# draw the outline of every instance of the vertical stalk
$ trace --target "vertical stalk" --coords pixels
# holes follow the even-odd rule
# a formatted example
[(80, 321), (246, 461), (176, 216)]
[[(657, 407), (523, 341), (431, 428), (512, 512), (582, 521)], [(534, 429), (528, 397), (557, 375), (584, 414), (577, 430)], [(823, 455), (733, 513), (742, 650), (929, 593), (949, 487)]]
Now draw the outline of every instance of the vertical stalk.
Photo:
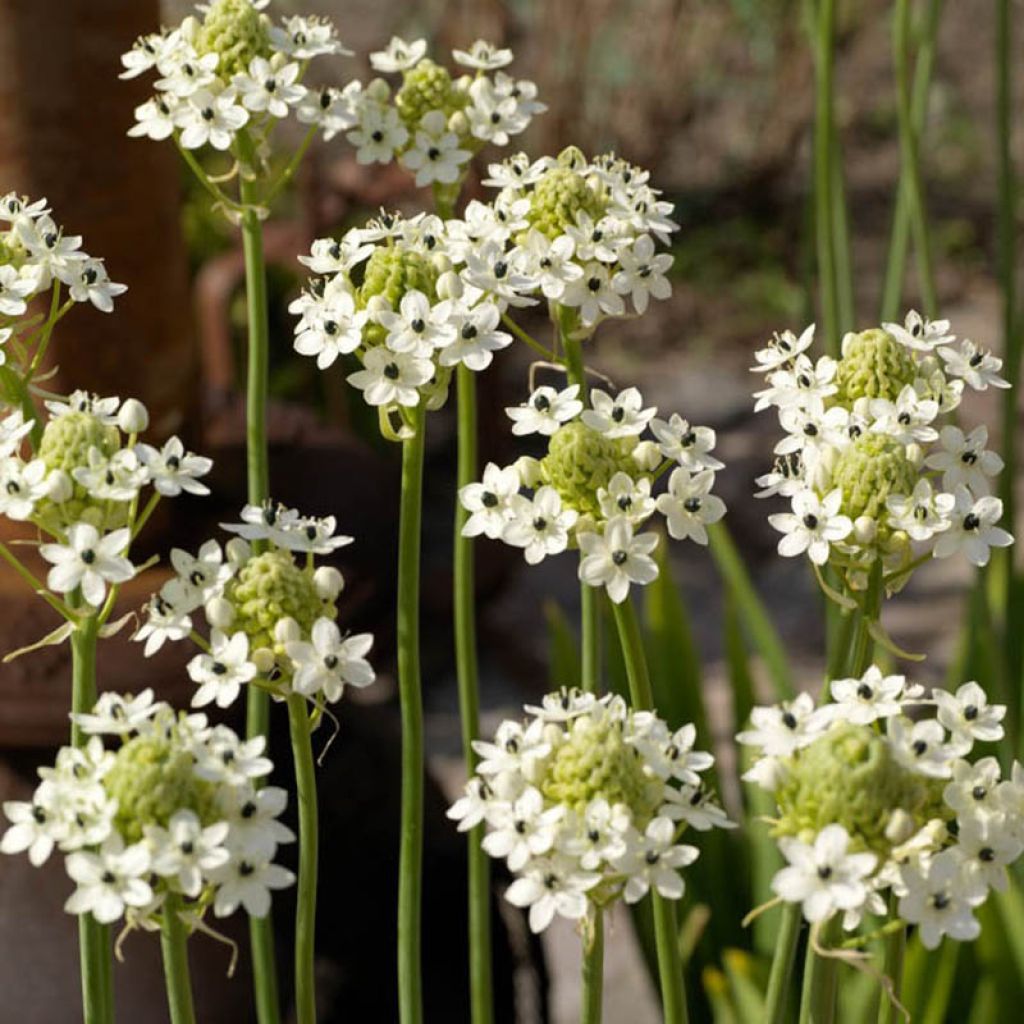
[(905, 191), (915, 252), (922, 303), (926, 316), (931, 317), (937, 316), (937, 302), (919, 161), (918, 139), (912, 111), (909, 60), (910, 32), (910, 0), (897, 0), (894, 16), (893, 32), (894, 63), (898, 95), (899, 130), (902, 164), (905, 171)]
[[(814, 951), (813, 946), (809, 942), (806, 955), (799, 1019), (799, 1024), (832, 1024), (835, 1020), (838, 984), (837, 963), (836, 959), (819, 957)], [(821, 944), (828, 948), (838, 931), (839, 919), (834, 918), (821, 929)]]
[[(477, 759), (471, 745), (479, 734), (479, 679), (476, 640), (474, 550), (473, 539), (461, 534), (468, 515), (457, 498), (455, 504), (453, 569), (455, 650), (463, 750), (468, 775), (473, 775)], [(489, 859), (481, 846), (484, 830), (482, 823), (468, 832), (468, 927), (471, 1024), (491, 1024), (493, 1016)], [(457, 491), (477, 479), (478, 467), (476, 375), (467, 367), (460, 363), (456, 371), (458, 455), (457, 460)]]
[[(688, 1018), (683, 969), (679, 950), (678, 931), (673, 903), (652, 892), (651, 899), (665, 1024), (687, 1024)], [(627, 596), (623, 602), (612, 605), (629, 683), (632, 707), (636, 710), (653, 710), (653, 694), (637, 616), (631, 598)]]
[(848, 650), (845, 666), (845, 676), (851, 678), (861, 676), (871, 664), (874, 646), (869, 627), (872, 622), (877, 622), (880, 616), (883, 591), (883, 583), (882, 578), (883, 568), (879, 557), (875, 562), (870, 573), (868, 586), (862, 606), (858, 611), (852, 613), (854, 618), (853, 633)]
[[(248, 502), (260, 505), (269, 495), (269, 475), (266, 432), (266, 413), (269, 337), (266, 279), (261, 223), (253, 206), (258, 200), (255, 183), (243, 174), (240, 183), (240, 196), (244, 204), (252, 204), (242, 215), (241, 227), (245, 268), (248, 323), (248, 353), (246, 399), (246, 429)], [(270, 913), (264, 918), (249, 917), (255, 1005), (259, 1024), (278, 1024), (280, 1017), (272, 918)], [(269, 731), (269, 695), (258, 687), (247, 687), (247, 737), (267, 736)]]
[(789, 903), (781, 908), (781, 916), (769, 978), (763, 1018), (764, 1024), (783, 1024), (788, 1019), (786, 1013), (787, 997), (795, 959), (802, 921), (802, 913), (800, 904)]
[(589, 934), (584, 939), (582, 963), (581, 1024), (600, 1024), (602, 1019), (603, 989), (604, 931), (603, 911), (595, 906)]
[(423, 469), (425, 446), (425, 409), (421, 403), (409, 414), (413, 436), (403, 442), (399, 539), (397, 630), (398, 681), (402, 728), (402, 757), (401, 822), (398, 901), (398, 992), (400, 1024), (422, 1024), (421, 933), (421, 911), (424, 767), (422, 705), (419, 638), (420, 562)]
[[(84, 1024), (113, 1024), (113, 1004), (110, 933), (109, 926), (98, 923), (91, 913), (79, 915), (78, 919), (83, 1011)], [(90, 713), (97, 699), (96, 678), (96, 648), (98, 629), (96, 615), (90, 615), (80, 619), (70, 639), (72, 658), (72, 713)], [(73, 722), (71, 730), (72, 746), (82, 746), (87, 738), (78, 724)]]
[(310, 722), (304, 697), (292, 691), (287, 698), (290, 734), (296, 778), (299, 820), (299, 864), (295, 929), (295, 1018), (298, 1024), (314, 1024), (316, 1017), (316, 998), (314, 965), (318, 848), (318, 814), (315, 769), (311, 739)]
[(161, 945), (170, 1024), (196, 1024), (188, 959), (187, 930), (179, 915), (180, 897), (176, 894), (168, 893), (162, 911)]
[[(878, 1024), (896, 1024), (903, 1017), (894, 1004), (893, 998), (899, 999), (901, 995), (907, 932), (905, 926), (886, 936), (884, 951), (883, 974), (891, 980), (893, 989), (891, 995), (883, 991), (879, 1009)], [(898, 899), (893, 895), (889, 897), (889, 917), (894, 920), (898, 917)]]
[(831, 194), (834, 246), (834, 263), (837, 298), (837, 333), (840, 338), (848, 331), (856, 329), (856, 317), (851, 246), (849, 232), (849, 221), (841, 143), (838, 128), (833, 117), (831, 153)]

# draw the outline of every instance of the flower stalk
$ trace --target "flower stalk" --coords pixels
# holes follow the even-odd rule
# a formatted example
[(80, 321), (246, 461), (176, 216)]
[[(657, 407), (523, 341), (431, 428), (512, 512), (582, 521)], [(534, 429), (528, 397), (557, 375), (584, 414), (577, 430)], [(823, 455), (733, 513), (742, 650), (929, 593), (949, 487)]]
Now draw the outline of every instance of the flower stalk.
[[(838, 985), (838, 963), (834, 958), (821, 956), (815, 949), (816, 943), (813, 936), (809, 942), (806, 955), (799, 1020), (799, 1024), (834, 1024)], [(820, 946), (829, 946), (838, 931), (838, 919), (833, 919), (820, 930)]]
[(164, 904), (161, 928), (161, 945), (169, 1014), (171, 1024), (196, 1024), (188, 958), (188, 931), (179, 914), (180, 898), (174, 894), (168, 894)]
[(801, 912), (798, 904), (786, 904), (781, 910), (778, 933), (776, 937), (775, 950), (770, 971), (764, 1011), (764, 1024), (782, 1024), (786, 1020), (787, 998), (794, 965), (801, 927)]
[(600, 1024), (602, 1017), (604, 943), (604, 928), (603, 911), (599, 908), (595, 908), (592, 917), (587, 923), (587, 933), (584, 940), (582, 964), (581, 1024)]

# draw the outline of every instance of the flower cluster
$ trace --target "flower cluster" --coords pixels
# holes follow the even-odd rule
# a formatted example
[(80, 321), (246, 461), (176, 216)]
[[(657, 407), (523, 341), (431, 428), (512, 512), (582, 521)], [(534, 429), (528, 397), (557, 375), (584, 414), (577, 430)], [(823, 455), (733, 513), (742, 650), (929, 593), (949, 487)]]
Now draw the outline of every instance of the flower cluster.
[(267, 0), (215, 0), (173, 29), (141, 37), (122, 58), (122, 78), (129, 79), (152, 71), (157, 74), (155, 95), (135, 110), (136, 121), (128, 135), (160, 140), (172, 137), (186, 151), (208, 146), (223, 151), (233, 148), (244, 131), (248, 147), (258, 144), (277, 121), (294, 113), (299, 121), (321, 131), (327, 139), (356, 123), (348, 90), (308, 88), (301, 82), (310, 59), (324, 55), (349, 55), (331, 23), (319, 17), (288, 16), (277, 26), (262, 12)]
[[(658, 576), (658, 566), (650, 556), (657, 544), (657, 532), (637, 532), (657, 511), (664, 517), (670, 537), (707, 544), (707, 525), (719, 521), (726, 511), (723, 501), (711, 493), (717, 471), (724, 465), (711, 454), (717, 440), (713, 429), (693, 425), (676, 414), (662, 421), (654, 407), (645, 408), (638, 389), (630, 387), (613, 396), (596, 387), (590, 394), (591, 408), (584, 409), (576, 384), (559, 391), (542, 385), (520, 406), (507, 409), (516, 435), (540, 434), (548, 438), (548, 453), (541, 459), (526, 456), (504, 469), (490, 462), (485, 468), (482, 482), (467, 485), (460, 490), (460, 501), (470, 515), (462, 530), (466, 536), (485, 535), (523, 549), (527, 563), (534, 564), (575, 544), (581, 550), (580, 579), (594, 587), (604, 586), (614, 602), (624, 601), (632, 584), (648, 584)], [(653, 484), (671, 468), (666, 491), (654, 496)], [(641, 439), (649, 428), (655, 439)]]
[(515, 905), (529, 908), (530, 926), (536, 933), (546, 928), (556, 914), (576, 921), (585, 918), (591, 905), (603, 907), (620, 897), (633, 904), (653, 889), (666, 899), (681, 899), (685, 886), (679, 871), (697, 858), (698, 849), (678, 842), (687, 825), (704, 832), (714, 827), (733, 827), (699, 776), (714, 763), (711, 754), (693, 750), (695, 727), (688, 724), (674, 732), (652, 712), (630, 710), (622, 699), (564, 690), (546, 696), (541, 707), (527, 706), (528, 720), (502, 722), (493, 742), (474, 741), (473, 746), (480, 758), (476, 774), (448, 813), (463, 832), (483, 822), (489, 827), (482, 844), (489, 855), (504, 859), (517, 877), (505, 895)]
[(425, 40), (406, 41), (394, 36), (386, 49), (370, 54), (371, 67), (384, 74), (401, 73), (402, 85), (394, 92), (383, 78), (374, 78), (365, 88), (357, 81), (346, 92), (356, 127), (346, 137), (355, 147), (359, 163), (388, 163), (397, 156), (400, 164), (414, 174), (417, 186), (452, 186), (455, 193), (472, 157), (486, 144), (507, 145), (511, 136), (521, 134), (535, 116), (547, 108), (536, 99), (537, 89), (533, 82), (515, 79), (501, 70), (513, 61), (512, 52), (479, 40), (467, 50), (453, 50), (454, 61), (471, 72), (453, 79), (449, 71), (425, 56), (427, 47)]
[[(9, 854), (26, 852), (33, 866), (41, 866), (56, 848), (65, 855), (65, 869), (77, 886), (64, 907), (71, 914), (91, 913), (102, 924), (123, 918), (129, 926), (155, 926), (167, 895), (176, 894), (185, 901), (185, 910), (195, 921), (211, 906), (216, 917), (228, 916), (240, 905), (254, 917), (268, 914), (271, 890), (292, 884), (293, 874), (273, 862), (279, 843), (293, 841), (293, 833), (277, 820), (288, 799), (284, 789), (256, 786), (273, 769), (262, 737), (244, 742), (226, 725), (211, 726), (203, 714), (181, 715), (147, 690), (136, 696), (104, 693), (91, 713), (72, 716), (89, 739), (82, 748), (62, 747), (53, 766), (39, 768), (40, 782), (30, 802), (5, 801), (3, 809), (11, 824), (0, 840), (0, 851)], [(117, 750), (106, 748), (103, 737), (117, 738)]]
[(997, 525), (1002, 513), (1002, 502), (991, 494), (993, 479), (1003, 470), (1003, 459), (987, 448), (988, 434), (983, 424), (966, 433), (951, 420), (966, 386), (976, 390), (1008, 386), (998, 375), (1002, 361), (967, 340), (957, 341), (946, 321), (929, 321), (912, 311), (903, 325), (893, 324), (845, 336), (839, 361), (824, 356), (812, 361), (813, 326), (798, 337), (786, 331), (756, 354), (755, 372), (767, 374), (767, 387), (756, 393), (756, 410), (775, 407), (786, 436), (775, 446), (775, 469), (758, 479), (761, 498), (778, 494), (791, 500), (792, 512), (770, 516), (771, 525), (784, 534), (777, 547), (783, 556), (807, 555), (817, 567), (829, 563), (842, 572), (849, 587), (862, 590), (871, 564), (881, 558), (889, 591), (902, 587), (914, 566), (931, 556), (945, 558), (962, 551), (969, 561), (981, 567), (988, 562), (991, 548), (1009, 545), (1013, 538)]
[(990, 704), (978, 683), (968, 682), (952, 693), (935, 688), (929, 699), (922, 688), (872, 666), (860, 677), (831, 682), (832, 702), (817, 708), (807, 693), (784, 705), (753, 709), (751, 729), (738, 735), (739, 742), (757, 747), (761, 755), (745, 776), (773, 793), (778, 810), (770, 826), (788, 863), (773, 879), (773, 891), (786, 902), (800, 903), (807, 921), (822, 922), (841, 912), (845, 929), (856, 930), (864, 914), (886, 915), (886, 903), (881, 894), (887, 890), (896, 898), (898, 918), (918, 927), (924, 946), (934, 949), (944, 934), (959, 940), (974, 940), (980, 931), (973, 911), (986, 900), (990, 889), (1002, 890), (1007, 884), (1006, 867), (1024, 852), (1024, 769), (1015, 762), (1010, 779), (1003, 779), (995, 756), (969, 760), (975, 743), (1001, 740), (1006, 707)]
[[(315, 567), (314, 556), (329, 554), (352, 540), (335, 534), (335, 519), (301, 516), (297, 511), (269, 503), (264, 506), (245, 506), (239, 523), (222, 525), (236, 536), (223, 547), (215, 540), (207, 541), (194, 556), (180, 548), (171, 551), (171, 562), (176, 574), (147, 605), (147, 620), (134, 637), (145, 644), (145, 656), (153, 655), (167, 642), (190, 638), (203, 649), (188, 663), (188, 673), (197, 686), (191, 705), (230, 707), (246, 684), (260, 685), (279, 700), (291, 692), (304, 695), (318, 712), (341, 698), (345, 686), (365, 687), (374, 681), (374, 672), (365, 658), (373, 644), (371, 634), (343, 636), (336, 622), (336, 600), (344, 585), (340, 571), (330, 566)], [(201, 609), (209, 628), (208, 640), (195, 629), (192, 616)]]

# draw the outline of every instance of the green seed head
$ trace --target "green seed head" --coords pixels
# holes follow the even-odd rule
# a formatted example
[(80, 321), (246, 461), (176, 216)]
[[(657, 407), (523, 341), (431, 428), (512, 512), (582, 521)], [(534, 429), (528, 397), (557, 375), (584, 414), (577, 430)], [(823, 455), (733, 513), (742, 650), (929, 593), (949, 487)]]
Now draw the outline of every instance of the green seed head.
[(567, 806), (582, 815), (591, 800), (603, 798), (611, 805), (624, 803), (632, 813), (634, 825), (642, 832), (658, 809), (662, 785), (644, 773), (642, 759), (635, 749), (623, 741), (623, 723), (607, 715), (598, 720), (584, 716), (574, 722), (569, 738), (552, 755), (540, 788), (546, 799)]
[(272, 52), (268, 29), (268, 19), (254, 8), (250, 0), (215, 0), (210, 6), (197, 35), (196, 50), (201, 55), (215, 51), (219, 57), (217, 71), (221, 78), (228, 80), (235, 74), (247, 71), (250, 63), (254, 57), (270, 58)]
[(551, 239), (563, 234), (568, 226), (575, 226), (579, 212), (585, 212), (596, 222), (604, 214), (607, 204), (582, 174), (561, 162), (566, 152), (559, 156), (559, 165), (547, 171), (537, 183), (531, 195), (531, 205), (527, 215), (530, 225)]
[(540, 463), (541, 481), (555, 488), (565, 505), (576, 510), (580, 514), (600, 518), (600, 505), (597, 495), (598, 490), (606, 487), (616, 472), (623, 471), (635, 479), (639, 472), (631, 454), (636, 444), (636, 438), (621, 438), (611, 439), (592, 429), (579, 419), (561, 426), (550, 439), (548, 453)]
[[(422, 292), (433, 304), (437, 299), (436, 292), (437, 270), (423, 254), (396, 246), (383, 246), (375, 249), (367, 262), (364, 279), (358, 294), (359, 303), (364, 308), (371, 299), (380, 296), (387, 300), (393, 310), (397, 310), (404, 295), (409, 291), (416, 290)], [(381, 344), (387, 333), (379, 324), (371, 323), (364, 329), (364, 339), (367, 345)]]
[(870, 329), (856, 334), (848, 335), (843, 344), (843, 358), (839, 361), (836, 376), (838, 389), (836, 400), (845, 405), (852, 405), (858, 398), (865, 397), (895, 400), (905, 385), (912, 383), (917, 375), (916, 365), (910, 352), (885, 331), (880, 329)]
[(111, 768), (103, 780), (107, 793), (119, 803), (114, 823), (128, 844), (138, 842), (143, 836), (145, 827), (154, 825), (165, 827), (175, 812), (185, 809), (193, 810), (205, 826), (219, 820), (215, 802), (215, 786), (195, 775), (193, 755), (174, 742), (173, 737), (147, 735), (134, 737), (121, 747)]
[(440, 110), (447, 118), (465, 107), (467, 100), (466, 96), (456, 88), (448, 71), (427, 58), (425, 58), (404, 73), (402, 85), (395, 97), (395, 102), (400, 115), (410, 131), (414, 131), (425, 114), (433, 110)]
[(891, 495), (911, 495), (919, 476), (918, 471), (908, 458), (903, 445), (882, 434), (865, 434), (849, 445), (838, 457), (832, 474), (832, 485), (841, 488), (843, 495), (842, 511), (852, 519), (865, 515), (874, 518), (883, 527), (886, 515), (886, 499)]

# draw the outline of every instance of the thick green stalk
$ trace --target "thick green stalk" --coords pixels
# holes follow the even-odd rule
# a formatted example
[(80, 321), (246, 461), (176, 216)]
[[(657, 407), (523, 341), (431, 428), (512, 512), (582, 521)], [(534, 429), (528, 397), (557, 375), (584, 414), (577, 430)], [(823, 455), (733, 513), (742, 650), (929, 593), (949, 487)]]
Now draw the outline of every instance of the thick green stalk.
[[(248, 354), (246, 400), (246, 427), (248, 502), (259, 505), (269, 497), (269, 472), (266, 433), (266, 414), (269, 336), (266, 278), (261, 223), (255, 209), (249, 208), (242, 214), (241, 225), (245, 268), (248, 323)], [(280, 1017), (272, 918), (269, 913), (265, 918), (250, 917), (250, 940), (253, 969), (254, 995), (258, 1024), (278, 1024)], [(261, 687), (247, 687), (247, 737), (267, 736), (269, 729), (269, 696)], [(255, 205), (259, 200), (255, 183), (242, 176), (240, 191), (242, 202)]]
[(169, 1014), (171, 1024), (195, 1024), (196, 1019), (194, 1009), (188, 958), (188, 932), (178, 913), (181, 898), (175, 894), (167, 894), (162, 913), (161, 945)]
[(316, 1019), (315, 958), (315, 935), (318, 853), (318, 814), (315, 766), (312, 748), (310, 722), (305, 699), (301, 694), (291, 692), (287, 698), (290, 734), (296, 779), (299, 819), (299, 869), (298, 873), (294, 963), (295, 971), (295, 1018), (298, 1024), (314, 1024)]
[[(673, 903), (652, 892), (651, 896), (663, 1010), (665, 1024), (686, 1024), (688, 1017), (683, 970), (679, 949), (677, 922)], [(652, 710), (654, 706), (652, 689), (638, 621), (632, 600), (628, 596), (623, 602), (612, 605), (630, 689), (631, 705), (636, 710)]]
[(600, 1024), (602, 1017), (603, 992), (604, 931), (603, 910), (595, 907), (590, 932), (584, 940), (582, 961), (581, 1024)]
[[(461, 533), (469, 514), (456, 497), (455, 506), (453, 572), (454, 580), (454, 618), (456, 670), (458, 684), (463, 753), (469, 776), (474, 772), (477, 759), (472, 746), (479, 733), (479, 679), (476, 639), (474, 549), (473, 539)], [(489, 859), (481, 845), (484, 829), (480, 824), (468, 833), (468, 926), (471, 1024), (491, 1024), (493, 1013)], [(457, 463), (457, 490), (477, 479), (478, 466), (476, 374), (461, 363), (456, 369), (458, 450)]]
[(399, 537), (397, 632), (398, 683), (402, 726), (402, 759), (401, 820), (398, 907), (398, 993), (401, 1024), (422, 1024), (421, 931), (424, 763), (419, 624), (422, 487), (425, 441), (425, 411), (422, 404), (410, 413), (412, 436), (403, 442)]
[(833, 250), (837, 300), (837, 332), (841, 338), (847, 331), (855, 330), (856, 316), (851, 245), (849, 233), (849, 220), (841, 141), (838, 128), (833, 117), (831, 156), (831, 196), (834, 246)]
[(802, 913), (800, 904), (787, 903), (781, 910), (779, 926), (769, 978), (763, 1020), (763, 1024), (783, 1024), (788, 1019), (786, 1013), (788, 992), (798, 944), (802, 921)]
[[(808, 943), (805, 963), (799, 1020), (799, 1024), (833, 1024), (835, 1019), (838, 987), (837, 961), (833, 958), (822, 957), (815, 953), (812, 944)], [(821, 929), (820, 944), (827, 949), (838, 932), (838, 918), (834, 918)]]
[(879, 621), (883, 593), (882, 568), (881, 559), (876, 559), (870, 574), (868, 586), (861, 609), (854, 613), (853, 635), (850, 642), (845, 667), (845, 678), (855, 678), (861, 676), (871, 664), (874, 650), (874, 643), (870, 633), (870, 623)]
[[(891, 996), (898, 1000), (901, 995), (907, 932), (905, 926), (886, 936), (884, 949), (883, 974), (890, 979), (892, 986)], [(896, 1024), (904, 1017), (897, 1008), (889, 993), (882, 991), (877, 1024)], [(892, 920), (898, 919), (898, 898), (890, 894), (889, 905), (889, 915)]]
[(896, 0), (893, 29), (894, 62), (898, 96), (899, 134), (907, 204), (918, 272), (919, 285), (925, 314), (929, 317), (937, 316), (937, 302), (919, 160), (918, 138), (912, 111), (909, 57), (910, 35), (910, 0)]

